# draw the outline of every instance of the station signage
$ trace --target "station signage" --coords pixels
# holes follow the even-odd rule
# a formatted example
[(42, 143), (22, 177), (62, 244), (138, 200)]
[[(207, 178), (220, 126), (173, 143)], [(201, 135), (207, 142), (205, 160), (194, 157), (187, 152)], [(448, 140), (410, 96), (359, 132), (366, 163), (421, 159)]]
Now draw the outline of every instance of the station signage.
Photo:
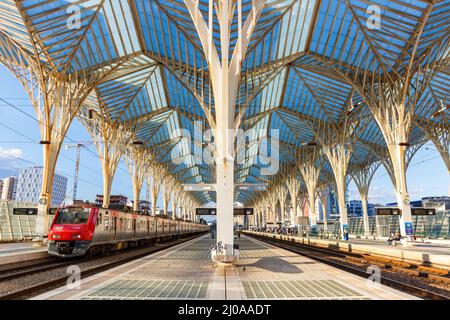
[(377, 217), (378, 216), (384, 216), (401, 215), (401, 209), (393, 207), (378, 207), (380, 208), (375, 208)]
[(405, 222), (405, 231), (406, 235), (411, 236), (414, 234), (413, 230), (413, 226), (411, 222)]
[(435, 208), (411, 208), (411, 214), (414, 216), (431, 216), (436, 215)]
[[(376, 212), (376, 215), (380, 216), (401, 215), (402, 213), (401, 209), (393, 207), (381, 207), (379, 208), (375, 208)], [(411, 208), (411, 215), (414, 216), (431, 216), (436, 215), (436, 213), (435, 208)]]
[(197, 216), (208, 215), (216, 215), (216, 208), (196, 208), (196, 214)]
[(234, 216), (240, 216), (249, 215), (253, 215), (253, 208), (234, 208)]
[[(196, 214), (197, 216), (208, 215), (216, 215), (216, 208), (197, 208), (196, 210)], [(234, 216), (240, 216), (249, 215), (253, 215), (253, 208), (234, 208)]]
[(38, 209), (36, 208), (13, 208), (13, 215), (37, 215), (38, 211)]

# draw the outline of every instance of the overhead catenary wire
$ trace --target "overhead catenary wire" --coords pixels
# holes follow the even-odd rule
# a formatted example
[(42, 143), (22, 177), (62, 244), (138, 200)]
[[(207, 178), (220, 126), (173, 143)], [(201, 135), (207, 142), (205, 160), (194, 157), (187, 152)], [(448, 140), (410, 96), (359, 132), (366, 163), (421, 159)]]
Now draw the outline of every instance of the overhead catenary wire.
[[(0, 121), (0, 126), (2, 126), (14, 132), (27, 139), (28, 139), (28, 141), (20, 142), (23, 143), (32, 143), (41, 144), (37, 141), (36, 141), (32, 138), (20, 132)], [(79, 165), (95, 173), (100, 176), (102, 176), (98, 171), (93, 169), (90, 167), (83, 164)], [(61, 153), (59, 153), (59, 157), (60, 156), (71, 161), (76, 162), (76, 160), (64, 155)], [(18, 143), (15, 141), (0, 141), (0, 143)], [(117, 181), (121, 184), (127, 187), (129, 186), (121, 181)]]
[[(0, 97), (0, 101), (2, 101), (9, 106), (15, 109), (29, 118), (47, 127), (49, 126), (35, 117), (22, 110), (18, 107), (10, 103), (4, 99)], [(82, 148), (95, 155), (100, 158), (104, 159), (105, 158), (101, 155), (85, 146), (82, 146)], [(58, 133), (62, 135), (68, 140), (74, 143), (78, 143), (79, 142), (71, 138), (66, 134), (67, 135), (64, 135), (59, 131), (55, 129), (51, 129)], [(117, 168), (128, 174), (128, 170), (125, 169), (118, 165)]]

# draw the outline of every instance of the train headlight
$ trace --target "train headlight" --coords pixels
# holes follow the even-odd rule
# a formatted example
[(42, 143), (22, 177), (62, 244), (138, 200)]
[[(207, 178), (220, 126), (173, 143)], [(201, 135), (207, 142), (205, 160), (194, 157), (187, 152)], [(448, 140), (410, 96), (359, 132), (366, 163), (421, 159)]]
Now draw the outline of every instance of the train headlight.
[(60, 235), (56, 234), (54, 234), (53, 237), (53, 239), (59, 239), (60, 237)]
[(80, 239), (81, 237), (81, 235), (80, 234), (79, 234), (72, 235), (72, 238), (75, 239)]

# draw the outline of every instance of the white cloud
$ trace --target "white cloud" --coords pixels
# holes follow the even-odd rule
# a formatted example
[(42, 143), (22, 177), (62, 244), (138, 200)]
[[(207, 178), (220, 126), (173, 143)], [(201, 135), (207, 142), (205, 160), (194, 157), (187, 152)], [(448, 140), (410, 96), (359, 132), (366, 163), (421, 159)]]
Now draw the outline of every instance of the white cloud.
[(2, 168), (6, 168), (10, 169), (15, 168), (17, 167), (16, 162), (19, 160), (15, 158), (22, 158), (23, 153), (23, 149), (13, 148), (6, 148), (0, 147), (0, 167)]

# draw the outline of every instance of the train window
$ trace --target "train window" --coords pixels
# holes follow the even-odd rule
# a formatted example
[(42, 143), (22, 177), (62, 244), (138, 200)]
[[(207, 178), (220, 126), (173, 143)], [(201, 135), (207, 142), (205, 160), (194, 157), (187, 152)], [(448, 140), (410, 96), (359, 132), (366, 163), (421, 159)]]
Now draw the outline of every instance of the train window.
[(123, 220), (125, 219), (121, 218), (119, 220), (118, 229), (119, 231), (123, 230), (123, 223), (124, 225)]
[(105, 214), (105, 218), (104, 231), (108, 231), (109, 225), (109, 214), (107, 211)]
[(102, 224), (102, 215), (101, 211), (98, 215), (97, 220), (96, 226), (97, 224), (97, 226)]
[(88, 221), (91, 210), (90, 208), (63, 208), (65, 209), (60, 209), (56, 218), (55, 224), (86, 224)]

